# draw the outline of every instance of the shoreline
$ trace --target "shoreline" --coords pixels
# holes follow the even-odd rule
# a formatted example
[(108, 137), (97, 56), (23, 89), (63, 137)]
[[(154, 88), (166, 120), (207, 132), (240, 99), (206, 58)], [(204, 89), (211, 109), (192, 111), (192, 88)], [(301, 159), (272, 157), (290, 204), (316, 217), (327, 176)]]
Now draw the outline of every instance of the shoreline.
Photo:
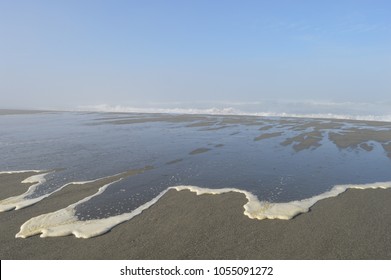
[(7, 115), (17, 115), (34, 114), (49, 113), (58, 112), (62, 112), (60, 111), (47, 110), (29, 109), (0, 109), (0, 116)]
[(299, 215), (290, 220), (260, 220), (250, 219), (243, 214), (243, 206), (246, 202), (245, 195), (233, 192), (216, 195), (206, 194), (198, 195), (187, 190), (178, 191), (170, 190), (153, 205), (141, 214), (111, 229), (108, 233), (89, 239), (78, 239), (73, 236), (41, 238), (37, 236), (21, 239), (14, 237), (22, 223), (34, 216), (64, 207), (93, 193), (106, 182), (104, 180), (82, 186), (72, 185), (58, 192), (51, 198), (24, 209), (0, 213), (1, 230), (0, 239), (1, 248), (0, 255), (1, 259), (391, 259), (391, 253), (391, 223), (389, 219), (391, 208), (389, 204), (391, 197), (391, 189), (381, 190), (358, 190), (350, 189), (338, 196), (318, 201), (307, 213)]
[[(23, 209), (0, 213), (0, 258), (6, 259), (237, 259), (391, 259), (390, 237), (391, 227), (389, 220), (390, 211), (391, 190), (356, 190), (347, 188), (391, 188), (391, 182), (360, 185), (339, 185), (326, 192), (298, 201), (279, 203), (259, 202), (254, 195), (243, 190), (229, 188), (221, 189), (208, 189), (189, 186), (177, 186), (160, 193), (159, 198), (152, 200), (129, 213), (125, 210), (109, 218), (110, 222), (92, 218), (97, 209), (92, 207), (92, 212), (76, 212), (77, 202), (86, 201), (117, 179), (149, 170), (152, 166), (145, 167), (91, 181), (69, 182), (39, 202)], [(369, 122), (347, 120), (343, 123), (336, 121), (278, 119), (270, 120), (254, 117), (233, 116), (229, 117), (177, 115), (150, 115), (121, 117), (101, 114), (97, 120), (93, 115), (90, 124), (123, 125), (145, 122), (158, 122), (181, 123), (181, 127), (196, 131), (212, 130), (239, 125), (225, 132), (227, 136), (241, 130), (240, 124), (252, 128), (246, 143), (267, 147), (271, 143), (295, 153), (305, 150), (312, 151), (322, 146), (323, 140), (343, 151), (359, 153), (366, 160), (373, 155), (387, 161), (391, 158), (391, 138), (390, 125), (366, 127)], [(30, 174), (19, 171), (0, 171), (0, 198), (5, 199), (12, 195), (20, 194), (34, 183), (32, 179), (22, 181), (32, 175), (36, 175), (37, 170), (30, 170)], [(214, 138), (203, 143), (196, 143), (179, 154), (172, 154), (163, 161), (164, 166), (192, 158), (202, 160), (203, 154), (223, 146), (230, 148), (226, 142)], [(368, 161), (363, 161), (358, 172), (362, 171), (362, 181), (389, 180), (388, 165), (383, 166), (385, 174), (381, 172), (372, 174)], [(45, 236), (72, 234), (89, 239), (78, 239), (73, 236), (40, 238), (36, 235), (25, 239), (15, 238), (21, 226), (31, 219), (49, 213), (51, 219), (35, 219), (29, 225), (31, 231), (20, 233), (19, 237), (25, 237), (42, 232)], [(341, 170), (347, 179), (341, 182), (351, 182), (356, 173), (345, 173), (345, 165), (341, 165)], [(282, 220), (281, 211), (297, 217), (290, 220)], [(87, 169), (94, 168), (90, 160), (83, 165)], [(233, 178), (241, 174), (233, 168)], [(251, 164), (248, 168), (258, 167), (258, 161)], [(278, 219), (274, 220), (256, 220), (261, 218)], [(142, 180), (140, 190), (146, 185)], [(110, 209), (117, 209), (113, 202)], [(224, 152), (224, 148), (214, 153)], [(329, 173), (332, 177), (338, 173)], [(257, 213), (266, 214), (260, 217)]]
[(88, 113), (107, 114), (120, 114), (124, 115), (131, 114), (151, 115), (168, 116), (179, 116), (202, 117), (216, 117), (235, 118), (239, 117), (252, 118), (261, 118), (272, 119), (276, 118), (287, 119), (311, 119), (321, 121), (330, 121), (343, 122), (360, 123), (365, 122), (366, 124), (376, 126), (391, 125), (391, 120), (383, 120), (381, 119), (377, 120), (364, 115), (362, 119), (357, 115), (340, 115), (336, 114), (334, 118), (328, 114), (323, 114), (319, 115), (315, 114), (294, 114), (278, 113), (274, 114), (262, 113), (234, 113), (230, 114), (218, 113), (203, 113), (181, 112), (169, 112), (133, 111), (110, 111), (76, 110), (53, 110), (31, 109), (0, 109), (0, 116), (5, 115), (18, 115), (31, 114), (54, 113), (62, 113), (66, 112), (73, 113), (83, 113), (90, 114)]
[[(15, 210), (19, 210), (37, 203), (46, 197), (51, 196), (56, 193), (69, 186), (76, 185), (95, 185), (100, 186), (97, 192), (88, 196), (82, 198), (63, 208), (57, 208), (56, 211), (51, 211), (32, 217), (21, 225), (20, 231), (16, 235), (17, 238), (26, 238), (37, 235), (44, 237), (60, 237), (72, 235), (78, 238), (92, 238), (106, 233), (119, 224), (129, 221), (159, 201), (165, 194), (171, 190), (181, 191), (186, 190), (198, 195), (219, 195), (229, 193), (236, 193), (244, 195), (246, 199), (246, 203), (242, 205), (243, 214), (251, 219), (263, 220), (267, 219), (288, 220), (292, 219), (299, 215), (307, 213), (318, 202), (326, 199), (336, 197), (350, 189), (366, 190), (367, 189), (391, 189), (391, 182), (382, 182), (354, 185), (336, 185), (327, 191), (304, 199), (285, 202), (272, 202), (261, 200), (249, 191), (233, 188), (225, 188), (215, 189), (192, 186), (175, 186), (169, 187), (153, 198), (129, 212), (104, 218), (96, 219), (79, 220), (75, 214), (77, 206), (89, 200), (95, 196), (101, 195), (110, 185), (119, 181), (129, 176), (141, 173), (153, 167), (147, 166), (141, 169), (130, 170), (126, 172), (85, 182), (70, 182), (48, 195), (31, 200), (24, 200), (23, 198), (26, 193), (15, 197), (11, 197), (1, 201), (3, 212)], [(0, 179), (4, 178), (3, 185), (9, 186), (1, 190), (9, 190), (13, 184), (12, 178), (16, 178), (23, 179), (23, 174), (28, 177), (31, 172), (18, 174), (22, 172), (15, 171), (7, 176), (0, 174)], [(29, 183), (40, 184), (40, 180), (33, 179), (36, 175), (23, 180), (22, 183)], [(13, 206), (16, 197), (19, 202), (14, 207), (10, 207), (10, 201)], [(30, 185), (28, 191), (36, 185)], [(44, 177), (47, 173), (39, 175)], [(106, 182), (103, 185), (99, 182)]]

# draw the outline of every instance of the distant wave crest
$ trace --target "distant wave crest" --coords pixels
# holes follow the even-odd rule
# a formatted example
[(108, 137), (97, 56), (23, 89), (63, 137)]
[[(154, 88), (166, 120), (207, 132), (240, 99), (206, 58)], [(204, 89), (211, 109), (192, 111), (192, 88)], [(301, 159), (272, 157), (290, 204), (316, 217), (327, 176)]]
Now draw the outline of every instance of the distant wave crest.
[[(83, 111), (101, 112), (122, 113), (155, 113), (178, 114), (192, 114), (215, 115), (253, 116), (274, 117), (314, 118), (343, 119), (355, 120), (378, 121), (391, 122), (391, 114), (358, 114), (347, 110), (339, 109), (340, 113), (336, 112), (330, 113), (326, 112), (316, 113), (287, 112), (283, 111), (256, 111), (254, 112), (231, 107), (190, 108), (182, 108), (178, 107), (174, 108), (139, 107), (119, 106), (121, 105), (114, 106), (103, 104), (99, 105), (79, 106), (78, 110)], [(309, 106), (313, 103), (304, 103)], [(361, 106), (365, 106), (362, 103)]]

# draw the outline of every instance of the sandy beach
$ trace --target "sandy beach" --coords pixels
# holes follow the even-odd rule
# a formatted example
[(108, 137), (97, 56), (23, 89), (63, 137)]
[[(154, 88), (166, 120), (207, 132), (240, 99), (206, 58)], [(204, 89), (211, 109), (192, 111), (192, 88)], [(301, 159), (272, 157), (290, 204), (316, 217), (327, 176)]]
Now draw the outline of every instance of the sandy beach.
[[(349, 190), (337, 197), (323, 200), (314, 205), (309, 213), (302, 214), (291, 220), (252, 220), (243, 215), (243, 206), (246, 201), (244, 195), (236, 193), (230, 193), (218, 195), (197, 195), (188, 191), (170, 191), (151, 207), (131, 220), (115, 227), (109, 233), (90, 239), (78, 239), (73, 236), (50, 238), (42, 238), (38, 236), (22, 239), (14, 237), (23, 223), (31, 217), (64, 207), (93, 193), (108, 181), (102, 180), (94, 183), (83, 185), (74, 185), (67, 187), (35, 205), (16, 211), (0, 213), (0, 259), (7, 259), (391, 259), (391, 222), (389, 218), (391, 214), (391, 190)], [(16, 186), (13, 182), (19, 182), (28, 174), (6, 175), (2, 174), (0, 194)]]
[[(203, 260), (245, 260), (384, 260), (391, 261), (391, 1), (245, 1), (153, 1), (93, 1), (31, 1), (0, 1), (1, 50), (0, 60), (0, 260), (160, 260)], [(322, 278), (338, 276), (357, 280), (382, 271), (372, 266), (355, 266), (353, 274), (342, 274), (327, 264), (320, 268), (308, 264)], [(305, 270), (293, 266), (286, 270), (276, 269), (274, 276), (306, 280)], [(222, 270), (216, 266), (214, 275), (218, 277), (255, 274), (252, 269), (237, 272), (222, 263)], [(62, 267), (51, 274), (65, 278), (62, 271), (75, 271), (78, 278), (95, 277), (97, 271), (87, 270), (85, 275), (77, 269)], [(114, 269), (115, 276), (135, 276), (140, 273), (126, 273), (134, 261)], [(12, 271), (34, 274), (28, 266), (20, 266)], [(188, 270), (182, 276), (199, 276)], [(270, 265), (265, 261), (255, 261), (260, 265)], [(338, 261), (343, 269), (350, 266)]]
[[(390, 123), (363, 121), (320, 119), (270, 119), (248, 116), (221, 116), (146, 114), (92, 114), (86, 119), (84, 127), (93, 129), (114, 128), (118, 131), (128, 126), (159, 123), (161, 127), (173, 128), (182, 126), (180, 133), (192, 130), (185, 142), (181, 142), (157, 165), (137, 168), (85, 184), (71, 184), (33, 205), (19, 210), (0, 213), (0, 259), (7, 259), (391, 259), (391, 205), (391, 189), (363, 190), (350, 189), (339, 196), (318, 201), (307, 213), (301, 214), (290, 220), (253, 220), (244, 215), (243, 205), (247, 202), (245, 194), (233, 192), (216, 195), (209, 194), (197, 195), (187, 190), (182, 191), (170, 190), (155, 204), (130, 220), (114, 227), (106, 234), (87, 239), (79, 239), (73, 236), (41, 238), (37, 235), (24, 239), (15, 237), (23, 223), (34, 217), (64, 208), (94, 194), (102, 187), (121, 178), (133, 177), (146, 173), (138, 187), (152, 186), (162, 179), (145, 183), (149, 176), (166, 176), (179, 172), (181, 166), (195, 168), (198, 158), (202, 166), (209, 159), (212, 163), (218, 156), (231, 153), (238, 155), (237, 150), (247, 149), (251, 152), (264, 143), (264, 149), (275, 148), (277, 152), (282, 149), (288, 149), (286, 160), (303, 152), (314, 153), (325, 144), (344, 152), (358, 154), (372, 160), (381, 158), (381, 164), (371, 167), (364, 161), (362, 168), (353, 165), (358, 171), (349, 175), (348, 182), (356, 178), (367, 170), (362, 180), (369, 180), (366, 176), (389, 162), (391, 142)], [(21, 183), (24, 179), (39, 173), (33, 172), (0, 174), (0, 200), (24, 193), (31, 184)], [(114, 163), (124, 155), (128, 158), (128, 137), (117, 146), (111, 146), (112, 138), (108, 137), (109, 150), (101, 159), (100, 164)], [(242, 182), (249, 166), (258, 175), (262, 157), (254, 161), (255, 165), (235, 167), (234, 163), (230, 172)], [(221, 136), (197, 142), (184, 148), (180, 153), (175, 150), (198, 134), (202, 140), (207, 130), (218, 130)], [(110, 160), (106, 157), (123, 144), (126, 149)], [(326, 173), (315, 183), (331, 180), (335, 173)], [(17, 114), (21, 111), (0, 110), (0, 114)], [(212, 175), (216, 176), (218, 165), (211, 165)], [(243, 164), (252, 157), (237, 158)], [(95, 168), (87, 160), (83, 167)], [(224, 168), (218, 176), (222, 177), (228, 175)], [(283, 161), (283, 165), (276, 165), (277, 169), (285, 167), (287, 163)], [(104, 154), (99, 148), (94, 155)], [(375, 182), (382, 179), (376, 177), (369, 182)], [(255, 133), (245, 132), (252, 127)], [(214, 179), (210, 175), (204, 183)], [(107, 204), (110, 200), (103, 200), (103, 207)], [(308, 175), (299, 173), (299, 179)], [(12, 151), (8, 159), (15, 158)], [(245, 142), (237, 147), (238, 140)], [(141, 142), (143, 149), (147, 145)], [(56, 153), (48, 157), (57, 157)], [(176, 185), (175, 181), (168, 186)], [(164, 149), (157, 146), (159, 151)]]
[(32, 114), (49, 113), (54, 111), (46, 110), (37, 110), (13, 109), (0, 109), (0, 115), (19, 115)]

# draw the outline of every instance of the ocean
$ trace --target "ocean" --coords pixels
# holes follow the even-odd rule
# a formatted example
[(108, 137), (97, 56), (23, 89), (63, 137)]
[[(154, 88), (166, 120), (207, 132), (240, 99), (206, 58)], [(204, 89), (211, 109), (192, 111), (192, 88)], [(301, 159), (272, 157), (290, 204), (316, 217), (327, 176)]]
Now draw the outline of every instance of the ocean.
[(299, 214), (307, 212), (312, 205), (321, 199), (338, 195), (349, 188), (391, 188), (391, 123), (352, 119), (315, 118), (311, 115), (297, 117), (293, 115), (281, 117), (272, 115), (264, 116), (237, 114), (182, 114), (178, 112), (163, 113), (99, 112), (44, 112), (35, 114), (0, 114), (0, 174), (32, 171), (37, 174), (25, 180), (32, 185), (27, 192), (20, 190), (20, 195), (0, 200), (0, 211), (9, 211), (31, 206), (74, 183), (81, 185), (104, 178), (114, 178), (95, 194), (62, 209), (30, 219), (23, 225), (16, 237), (25, 237), (37, 234), (44, 236), (60, 236), (72, 234), (78, 237), (87, 238), (105, 233), (114, 226), (132, 218), (151, 206), (169, 189), (186, 189), (199, 193), (216, 194), (233, 191), (245, 194), (248, 202), (244, 207), (244, 215), (254, 219), (289, 219)]

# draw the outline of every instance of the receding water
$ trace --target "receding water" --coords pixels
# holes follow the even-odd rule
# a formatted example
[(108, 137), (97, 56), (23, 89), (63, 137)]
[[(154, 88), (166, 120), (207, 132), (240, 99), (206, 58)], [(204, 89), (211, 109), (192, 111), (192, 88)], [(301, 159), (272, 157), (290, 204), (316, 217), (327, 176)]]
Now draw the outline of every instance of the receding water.
[[(372, 140), (370, 136), (364, 141), (373, 149), (368, 151), (356, 143), (345, 148), (329, 140), (329, 132), (341, 133), (362, 127), (368, 129), (390, 131), (389, 125), (373, 126), (369, 123), (331, 120), (290, 119), (235, 116), (170, 115), (148, 114), (69, 113), (44, 113), (29, 115), (0, 115), (0, 171), (9, 171), (34, 169), (55, 171), (46, 176), (46, 182), (38, 186), (36, 190), (24, 199), (36, 198), (51, 193), (65, 184), (71, 182), (92, 180), (147, 166), (153, 167), (140, 174), (128, 177), (110, 186), (101, 194), (77, 206), (75, 215), (81, 220), (108, 217), (129, 212), (152, 199), (170, 186), (188, 185), (214, 189), (223, 188), (234, 188), (249, 191), (263, 201), (285, 202), (307, 198), (323, 193), (340, 184), (362, 184), (391, 181), (391, 161), (382, 145), (389, 142)], [(301, 139), (293, 137), (303, 135)], [(311, 131), (318, 134), (311, 136)]]

